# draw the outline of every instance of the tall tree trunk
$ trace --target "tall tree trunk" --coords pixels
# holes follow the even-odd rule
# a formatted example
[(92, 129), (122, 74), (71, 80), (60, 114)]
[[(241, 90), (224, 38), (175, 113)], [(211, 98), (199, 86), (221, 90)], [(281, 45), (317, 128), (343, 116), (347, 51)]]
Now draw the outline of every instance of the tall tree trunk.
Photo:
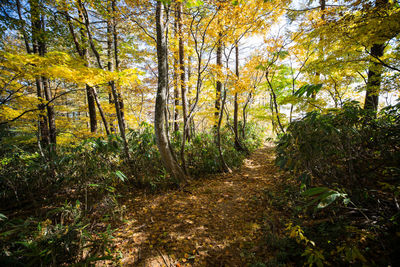
[(242, 130), (242, 139), (245, 140), (246, 138), (246, 132), (247, 114), (247, 109), (251, 101), (252, 97), (252, 92), (249, 92), (249, 94), (245, 103), (242, 110), (243, 121)]
[[(116, 0), (112, 0), (111, 2), (112, 4), (113, 22), (112, 26), (113, 30), (113, 39), (114, 51), (115, 67), (115, 71), (119, 73), (119, 66), (120, 60), (119, 62), (118, 43), (117, 20), (116, 19)], [(118, 98), (117, 98), (119, 106), (121, 120), (124, 131), (125, 132), (126, 127), (126, 123), (124, 113), (124, 104), (123, 99), (121, 93), (117, 89), (118, 94)]]
[[(233, 123), (233, 127), (235, 142), (235, 149), (239, 151), (245, 151), (245, 149), (241, 143), (238, 131), (238, 92), (236, 91), (234, 95), (234, 106)], [(239, 82), (239, 50), (238, 43), (236, 43), (235, 48), (235, 72), (238, 80)]]
[(185, 60), (185, 55), (183, 39), (183, 34), (182, 29), (183, 25), (182, 18), (182, 3), (178, 1), (177, 6), (178, 4), (177, 11), (178, 27), (179, 49), (179, 56), (180, 78), (181, 95), (182, 103), (182, 112), (183, 110), (182, 117), (183, 115), (184, 134), (183, 136), (188, 139), (189, 139), (189, 129), (187, 123), (187, 110), (186, 89), (186, 85)]
[(25, 47), (28, 54), (32, 53), (30, 48), (28, 35), (27, 35), (25, 27), (25, 22), (22, 17), (21, 6), (20, 1), (18, 0), (16, 0), (17, 11), (18, 15), (19, 23), (20, 24), (19, 27), (21, 32), (24, 39)]
[[(371, 49), (370, 54), (373, 59), (369, 64), (368, 77), (366, 88), (366, 94), (365, 98), (364, 109), (371, 110), (375, 112), (378, 110), (379, 99), (380, 87), (382, 78), (383, 66), (375, 60), (383, 56), (385, 47), (384, 41), (380, 43), (377, 43), (372, 45)], [(375, 0), (375, 7), (385, 9), (389, 2), (388, 0)]]
[[(320, 4), (320, 9), (323, 13), (326, 8), (326, 0), (319, 0)], [(316, 79), (319, 81), (321, 74), (318, 70), (315, 74)], [(311, 95), (312, 100), (313, 99), (316, 99), (316, 93), (314, 90)], [(323, 57), (323, 51), (318, 51), (318, 52), (320, 55), (319, 56)], [(321, 17), (323, 21), (325, 17), (325, 15), (326, 14), (322, 13)], [(319, 42), (321, 42), (321, 39), (323, 38), (320, 38)], [(318, 81), (317, 83), (319, 83)]]
[[(39, 115), (38, 132), (40, 136), (40, 147), (48, 147), (49, 143), (50, 143), (49, 136), (47, 118), (44, 114), (45, 114), (45, 106), (43, 102), (44, 96), (42, 86), (42, 81), (38, 76), (36, 79), (37, 96), (41, 102), (38, 106), (39, 111)], [(31, 23), (32, 29), (31, 27), (32, 35), (32, 52), (35, 54), (39, 54), (39, 39), (41, 35), (41, 25), (39, 9), (39, 3), (35, 0), (29, 0), (30, 7)], [(26, 49), (29, 50), (29, 44)]]
[[(47, 111), (49, 135), (49, 140), (51, 145), (50, 147), (50, 151), (55, 151), (56, 139), (56, 131), (55, 116), (54, 105), (52, 104), (47, 104)], [(44, 18), (42, 15), (41, 20), (41, 37), (39, 40), (39, 52), (40, 56), (45, 56), (46, 52), (47, 54), (47, 49), (44, 36), (46, 31), (44, 22)], [(45, 96), (45, 100), (49, 102), (52, 98), (51, 92), (48, 79), (46, 77), (42, 77), (43, 91)]]
[[(215, 121), (214, 128), (216, 129), (218, 126), (218, 121), (220, 116), (221, 104), (221, 95), (222, 83), (220, 80), (219, 74), (217, 74), (216, 91), (215, 110)], [(216, 53), (216, 63), (218, 68), (221, 68), (222, 66), (222, 47), (221, 40), (218, 40), (217, 48)], [(219, 34), (219, 37), (221, 37), (221, 34)]]
[(92, 89), (89, 85), (86, 85), (86, 89), (88, 106), (89, 116), (90, 126), (90, 130), (93, 134), (94, 133), (97, 131), (97, 122), (96, 113), (95, 98)]
[[(187, 67), (188, 79), (188, 94), (190, 94), (191, 90), (191, 85), (190, 81), (191, 77), (191, 63), (192, 59), (190, 55), (188, 55), (188, 63)], [(188, 136), (194, 136), (195, 134), (195, 130), (194, 117), (192, 114), (189, 119), (190, 135)], [(189, 112), (192, 106), (192, 104), (189, 98), (188, 103), (188, 108)]]
[(281, 123), (279, 112), (278, 108), (277, 99), (274, 89), (268, 76), (268, 72), (265, 73), (267, 74), (265, 74), (267, 82), (270, 88), (273, 102), (272, 112), (274, 107), (275, 108), (276, 118), (280, 129), (282, 133), (285, 133), (285, 131), (282, 124)]
[(186, 169), (185, 150), (186, 140), (190, 139), (189, 138), (189, 130), (187, 118), (187, 107), (186, 94), (185, 61), (185, 56), (183, 39), (182, 24), (182, 3), (177, 1), (177, 9), (178, 31), (178, 36), (179, 40), (178, 44), (179, 50), (179, 57), (180, 79), (181, 95), (183, 123), (182, 140), (180, 155), (183, 169), (186, 175), (188, 174), (187, 167)]
[[(87, 52), (86, 48), (82, 47), (81, 46), (76, 35), (72, 24), (69, 15), (67, 11), (65, 11), (65, 15), (68, 26), (78, 55), (83, 59), (85, 63), (85, 67), (89, 65), (87, 58)], [(88, 85), (86, 85), (87, 98), (89, 98), (89, 95), (93, 97), (95, 101), (102, 119), (107, 136), (108, 134), (109, 136), (110, 132), (105, 114), (103, 110), (96, 91), (95, 88), (91, 87)], [(84, 43), (84, 33), (83, 28), (81, 28), (82, 40)], [(95, 123), (91, 121), (90, 125), (92, 129), (92, 124), (94, 124)], [(93, 114), (93, 110), (90, 106), (88, 111), (92, 110)], [(94, 109), (94, 117), (95, 115), (96, 117), (95, 111)], [(97, 122), (96, 124), (96, 129), (97, 127)], [(95, 117), (94, 120), (96, 120), (97, 121)]]
[[(121, 138), (123, 139), (124, 149), (127, 158), (130, 159), (129, 151), (125, 132), (125, 123), (123, 109), (123, 104), (122, 97), (120, 93), (117, 93), (116, 85), (114, 81), (113, 80), (110, 84), (113, 96), (115, 106), (117, 115), (118, 122)], [(112, 3), (112, 7), (113, 23), (112, 22), (113, 30), (113, 37), (114, 51), (115, 67), (115, 71), (118, 72), (119, 70), (118, 46), (118, 42), (117, 37), (118, 39), (116, 28), (116, 5), (115, 0), (112, 0), (111, 5)]]
[(218, 118), (216, 132), (217, 136), (217, 146), (222, 169), (225, 172), (232, 172), (228, 165), (227, 165), (222, 152), (221, 145), (221, 135), (220, 130), (222, 122), (223, 116), (223, 112), (226, 101), (226, 91), (225, 89), (224, 94), (222, 101), (222, 108)]
[[(47, 106), (47, 112), (49, 128), (49, 140), (51, 145), (50, 150), (55, 151), (56, 139), (56, 132), (55, 115), (54, 106), (49, 104)], [(46, 99), (46, 101), (50, 101), (52, 98), (51, 92), (49, 84), (48, 79), (44, 77), (42, 77), (42, 81), (44, 94)]]
[[(79, 19), (82, 23), (80, 29), (81, 46), (77, 41), (74, 41), (77, 51), (86, 64), (88, 66), (88, 52), (85, 45), (84, 45), (87, 41), (89, 35), (89, 40), (92, 47), (93, 45), (91, 39), (91, 34), (89, 28), (89, 21), (84, 7), (80, 0), (78, 0), (78, 11)], [(95, 98), (92, 91), (90, 86), (86, 84), (86, 91), (88, 108), (90, 131), (94, 134), (97, 130), (97, 124), (96, 109)], [(71, 24), (70, 29), (72, 35), (73, 29)], [(86, 27), (86, 34), (85, 31), (83, 25), (87, 26)], [(73, 38), (76, 39), (78, 38)]]
[[(39, 109), (40, 113), (39, 118), (39, 128), (41, 128), (37, 130), (41, 133), (41, 145), (47, 147), (51, 150), (53, 149), (56, 143), (56, 137), (55, 118), (54, 107), (50, 104), (45, 105), (41, 100), (41, 104), (39, 104)], [(40, 11), (39, 1), (33, 0), (35, 1), (30, 1), (31, 14), (32, 30), (32, 39), (33, 53), (44, 56), (46, 52), (45, 41), (45, 34), (44, 19)], [(36, 77), (37, 94), (40, 99), (46, 99), (46, 101), (50, 101), (51, 97), (50, 88), (49, 90), (47, 78), (43, 77)], [(45, 106), (47, 106), (47, 113), (45, 116)], [(53, 144), (50, 147), (49, 144)]]
[(92, 92), (95, 99), (95, 101), (97, 105), (99, 112), (103, 122), (105, 130), (107, 135), (110, 135), (110, 131), (108, 126), (108, 122), (107, 121), (106, 116), (103, 110), (99, 99), (98, 96), (96, 89), (92, 87)]
[[(174, 59), (173, 68), (173, 75), (174, 95), (174, 99), (173, 103), (174, 107), (173, 122), (174, 120), (173, 127), (173, 131), (178, 133), (179, 129), (179, 122), (178, 124), (179, 114), (178, 110), (179, 102), (179, 83), (178, 81), (179, 77), (178, 72), (179, 52), (179, 45), (177, 50), (175, 46), (174, 47), (174, 51), (173, 55)], [(175, 12), (174, 31), (174, 35), (175, 39), (178, 39), (178, 11), (176, 8)]]
[[(365, 98), (364, 109), (372, 110), (376, 112), (378, 108), (379, 100), (379, 94), (382, 76), (383, 69), (382, 65), (374, 61), (373, 60), (370, 64), (368, 72), (368, 78), (366, 88), (366, 94)], [(374, 57), (379, 58), (383, 56), (385, 46), (382, 44), (374, 44), (371, 49), (371, 56)]]
[(163, 14), (164, 10), (162, 1), (157, 1), (156, 12), (156, 31), (158, 70), (158, 81), (155, 111), (154, 127), (155, 129), (156, 141), (163, 164), (167, 171), (169, 173), (176, 179), (181, 182), (186, 182), (187, 177), (174, 158), (169, 143), (167, 129), (168, 122), (166, 120), (166, 105), (168, 81), (167, 64), (167, 45), (164, 22), (163, 21)]
[[(112, 71), (113, 71), (112, 61), (113, 59), (112, 46), (113, 42), (112, 29), (112, 24), (111, 19), (108, 19), (107, 22), (107, 66), (107, 70), (111, 72)], [(109, 92), (108, 97), (109, 95), (109, 104), (113, 104), (114, 102), (112, 94), (112, 92)], [(111, 132), (114, 133), (115, 131), (113, 120), (112, 118), (110, 125)], [(112, 13), (111, 12), (111, 9), (109, 7), (108, 12)]]

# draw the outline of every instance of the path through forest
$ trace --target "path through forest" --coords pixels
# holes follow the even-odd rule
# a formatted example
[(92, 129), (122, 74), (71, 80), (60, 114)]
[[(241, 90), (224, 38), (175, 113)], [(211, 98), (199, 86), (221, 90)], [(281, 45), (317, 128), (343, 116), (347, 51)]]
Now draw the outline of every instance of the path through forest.
[[(283, 212), (265, 204), (262, 200), (267, 190), (274, 190), (274, 180), (279, 177), (279, 170), (274, 165), (274, 153), (272, 147), (265, 147), (254, 152), (244, 163), (242, 167), (232, 173), (214, 175), (203, 179), (193, 181), (184, 191), (175, 190), (159, 194), (146, 195), (141, 194), (130, 200), (125, 204), (129, 212), (126, 216), (126, 223), (120, 226), (115, 234), (118, 245), (117, 249), (121, 250), (123, 257), (121, 261), (123, 266), (243, 266), (248, 258), (245, 252), (247, 247), (251, 248), (259, 237), (260, 228), (267, 218), (275, 218), (283, 216)], [(280, 224), (271, 227), (282, 228)]]

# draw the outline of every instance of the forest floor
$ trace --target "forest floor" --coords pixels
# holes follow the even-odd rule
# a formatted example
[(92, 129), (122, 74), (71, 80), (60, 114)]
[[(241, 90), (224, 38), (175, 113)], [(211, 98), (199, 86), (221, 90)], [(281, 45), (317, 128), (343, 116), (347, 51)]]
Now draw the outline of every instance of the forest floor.
[[(283, 220), (285, 214), (284, 209), (266, 204), (265, 198), (266, 192), (278, 192), (279, 181), (282, 174), (274, 164), (274, 152), (272, 147), (265, 147), (256, 151), (244, 161), (242, 167), (230, 173), (213, 175), (192, 181), (184, 190), (173, 190), (157, 194), (150, 194), (140, 193), (125, 201), (126, 209), (125, 220), (118, 228), (114, 234), (116, 238), (117, 249), (121, 252), (121, 265), (127, 266), (244, 266), (253, 260), (255, 252), (261, 249), (256, 247), (262, 237), (263, 228), (267, 222), (269, 230), (279, 233), (285, 226)], [(263, 248), (264, 254), (267, 248)]]

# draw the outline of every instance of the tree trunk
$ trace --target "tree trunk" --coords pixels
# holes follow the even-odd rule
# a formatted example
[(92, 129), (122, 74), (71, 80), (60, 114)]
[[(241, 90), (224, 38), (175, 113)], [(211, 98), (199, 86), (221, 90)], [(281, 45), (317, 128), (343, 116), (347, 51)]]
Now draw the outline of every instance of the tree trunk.
[(187, 177), (174, 158), (172, 153), (167, 134), (166, 108), (167, 88), (168, 84), (167, 61), (167, 47), (165, 29), (163, 22), (163, 15), (164, 9), (161, 1), (157, 1), (156, 12), (157, 53), (158, 67), (158, 81), (155, 111), (154, 127), (155, 129), (156, 141), (164, 167), (166, 168), (167, 172), (171, 174), (174, 178), (180, 182), (186, 182)]
[[(234, 105), (233, 128), (235, 140), (235, 149), (239, 151), (245, 151), (245, 149), (241, 143), (238, 131), (238, 94), (239, 93), (235, 92), (234, 97)], [(239, 48), (237, 43), (235, 46), (235, 72), (238, 80), (239, 82)]]
[(19, 27), (23, 37), (25, 45), (26, 50), (29, 55), (31, 52), (30, 46), (29, 43), (29, 39), (25, 29), (25, 22), (22, 17), (21, 6), (20, 1), (18, 0), (16, 0), (16, 3), (18, 16), (20, 23)]
[(274, 109), (275, 107), (276, 118), (280, 129), (282, 133), (285, 133), (285, 131), (281, 123), (279, 113), (277, 101), (277, 98), (274, 90), (270, 80), (269, 80), (268, 76), (268, 72), (266, 72), (266, 79), (271, 91), (273, 103)]
[[(326, 7), (326, 0), (319, 0), (320, 4), (320, 9), (323, 13), (324, 11)], [(317, 83), (319, 83), (319, 81), (321, 74), (318, 70), (315, 74), (317, 81), (318, 79)], [(311, 95), (312, 100), (313, 99), (316, 99), (316, 93), (314, 90)], [(320, 57), (323, 57), (323, 51), (318, 51)], [(323, 18), (324, 20), (325, 16), (324, 12), (321, 16), (322, 20)], [(322, 37), (319, 41), (320, 43), (321, 41)]]
[[(56, 132), (55, 115), (54, 106), (49, 104), (47, 106), (47, 110), (49, 129), (49, 140), (51, 145), (50, 149), (51, 151), (55, 151), (56, 139)], [(44, 94), (45, 95), (46, 101), (50, 101), (52, 99), (51, 92), (49, 84), (48, 79), (44, 77), (42, 77), (42, 81)]]
[(109, 129), (107, 120), (104, 112), (102, 108), (99, 100), (98, 95), (95, 88), (92, 87), (92, 92), (100, 114), (104, 125), (105, 130), (107, 135), (110, 135), (110, 131)]
[[(47, 113), (49, 128), (49, 140), (51, 145), (49, 149), (53, 152), (55, 151), (56, 141), (56, 130), (55, 117), (54, 104), (47, 104)], [(45, 29), (44, 18), (42, 15), (41, 20), (41, 37), (39, 40), (39, 52), (40, 56), (44, 56), (47, 52), (47, 50), (45, 40), (43, 35), (45, 34)], [(49, 102), (52, 98), (51, 92), (48, 79), (46, 77), (42, 77), (43, 90), (45, 97), (46, 101)]]
[(86, 89), (88, 106), (89, 116), (90, 126), (90, 130), (93, 134), (94, 133), (97, 131), (97, 122), (96, 113), (95, 98), (93, 94), (92, 88), (88, 85), (86, 85)]
[[(113, 30), (113, 37), (114, 51), (115, 67), (115, 71), (119, 73), (119, 66), (120, 60), (119, 62), (118, 45), (118, 35), (117, 31), (116, 10), (116, 0), (112, 0), (112, 4), (113, 22), (112, 26)], [(124, 127), (124, 133), (126, 128), (126, 123), (124, 113), (124, 104), (123, 99), (121, 94), (117, 89), (118, 94), (118, 98), (117, 98), (119, 106), (121, 121), (123, 129)], [(125, 139), (125, 138), (126, 137), (122, 138)]]
[(217, 135), (217, 146), (222, 169), (225, 172), (232, 172), (228, 165), (226, 163), (224, 159), (221, 147), (221, 135), (220, 130), (222, 122), (223, 116), (223, 110), (225, 105), (226, 99), (226, 91), (224, 91), (224, 96), (222, 100), (222, 111), (221, 111), (218, 119), (216, 131)]
[[(216, 129), (218, 126), (218, 121), (220, 116), (221, 102), (221, 95), (222, 83), (220, 80), (219, 74), (217, 74), (216, 91), (215, 110), (215, 121), (214, 128)], [(216, 56), (216, 63), (218, 68), (221, 68), (222, 66), (222, 45), (220, 40), (219, 40), (217, 45)], [(221, 34), (218, 35), (221, 36)]]
[(186, 142), (189, 138), (189, 130), (187, 118), (187, 112), (186, 89), (186, 82), (185, 64), (184, 62), (185, 56), (183, 40), (182, 23), (182, 3), (177, 1), (177, 9), (178, 31), (178, 36), (179, 40), (178, 44), (179, 50), (179, 58), (180, 78), (181, 96), (182, 108), (183, 126), (182, 137), (182, 141), (180, 155), (183, 169), (186, 175), (188, 174), (186, 166), (185, 154), (184, 156)]
[[(123, 108), (123, 102), (121, 94), (117, 92), (116, 85), (113, 80), (110, 84), (113, 96), (115, 106), (117, 115), (118, 122), (121, 138), (123, 139), (124, 149), (127, 158), (130, 159), (129, 151), (125, 131), (125, 124)], [(114, 56), (115, 62), (115, 71), (118, 72), (119, 70), (118, 44), (118, 38), (116, 28), (116, 5), (115, 0), (112, 0), (111, 5), (112, 3), (112, 13), (113, 21), (112, 25), (113, 31)]]
[[(368, 79), (366, 87), (366, 94), (365, 98), (364, 109), (372, 110), (376, 112), (378, 108), (379, 100), (379, 94), (383, 68), (381, 64), (373, 61), (370, 64), (368, 72)], [(371, 49), (371, 57), (379, 58), (383, 56), (385, 46), (382, 44), (374, 44)]]
[[(87, 50), (80, 45), (77, 37), (75, 33), (69, 16), (67, 11), (65, 11), (65, 15), (68, 26), (77, 52), (80, 57), (84, 60), (85, 64), (85, 66), (88, 66), (87, 54)], [(87, 99), (88, 98), (89, 100), (89, 97), (93, 97), (95, 101), (101, 116), (104, 126), (107, 135), (111, 134), (110, 133), (108, 125), (105, 114), (101, 106), (101, 104), (98, 98), (98, 95), (95, 89), (86, 84)], [(93, 126), (97, 128), (97, 123), (95, 108), (93, 112), (93, 110), (89, 101), (88, 100), (89, 106), (89, 114), (94, 112), (94, 119), (96, 123), (92, 122), (92, 118), (90, 118), (90, 123), (91, 129), (93, 124), (95, 124), (96, 126)], [(83, 42), (84, 40), (84, 33), (83, 28), (81, 28), (82, 40)], [(107, 39), (107, 44), (108, 42), (108, 37)]]
[[(190, 94), (191, 90), (191, 86), (190, 82), (191, 76), (191, 57), (192, 56), (188, 55), (188, 63), (187, 67), (188, 79), (188, 94)], [(190, 132), (189, 136), (194, 136), (195, 134), (194, 120), (194, 116), (192, 114), (189, 119), (189, 125), (190, 129), (189, 133)], [(188, 110), (190, 111), (192, 104), (190, 100), (188, 100)]]
[(184, 63), (185, 55), (183, 39), (183, 35), (182, 28), (183, 24), (182, 19), (182, 3), (178, 1), (177, 6), (178, 4), (177, 11), (178, 27), (179, 49), (179, 56), (180, 78), (181, 95), (182, 103), (182, 109), (183, 113), (182, 114), (183, 118), (184, 132), (183, 136), (187, 139), (189, 139), (189, 131), (187, 120), (187, 111), (186, 88), (186, 84), (185, 61)]
[[(45, 106), (42, 99), (44, 99), (43, 88), (41, 79), (37, 76), (36, 80), (37, 96), (40, 100), (40, 104), (38, 105), (39, 113), (38, 134), (39, 132), (40, 147), (48, 147), (50, 142), (49, 137), (47, 118), (44, 114), (45, 114)], [(32, 31), (32, 52), (35, 54), (39, 54), (39, 42), (41, 35), (41, 25), (39, 9), (39, 5), (36, 0), (29, 1), (30, 7)]]
[[(96, 109), (95, 98), (92, 91), (90, 86), (86, 84), (86, 90), (88, 107), (89, 119), (90, 131), (94, 134), (97, 130), (97, 124)], [(94, 47), (92, 40), (90, 31), (89, 26), (89, 21), (83, 5), (80, 0), (78, 0), (78, 7), (79, 5), (78, 11), (79, 19), (86, 27), (86, 32), (81, 24), (80, 31), (80, 36), (82, 44), (86, 43), (87, 39), (86, 34), (88, 37), (92, 48)], [(77, 52), (80, 53), (80, 57), (85, 61), (88, 66), (88, 59), (87, 50), (84, 44), (82, 47), (78, 42), (74, 41), (76, 46)], [(70, 27), (71, 34), (73, 34), (73, 29), (74, 28)], [(77, 39), (76, 37), (72, 39)]]
[[(173, 129), (174, 133), (179, 131), (179, 126), (178, 122), (179, 116), (178, 108), (179, 104), (179, 92), (178, 71), (179, 51), (179, 47), (177, 52), (176, 47), (174, 47), (174, 59), (173, 71), (174, 95), (174, 102), (173, 100), (174, 108), (174, 112), (173, 117), (174, 115), (173, 121), (174, 121), (173, 125)], [(178, 11), (176, 9), (175, 13), (174, 30), (175, 39), (179, 38), (178, 37), (178, 14), (177, 16)]]
[(242, 114), (243, 118), (242, 133), (242, 139), (245, 140), (246, 138), (246, 131), (247, 115), (247, 108), (249, 105), (252, 97), (252, 93), (250, 92), (249, 91), (249, 95), (246, 101), (244, 106), (243, 107)]
[[(113, 70), (112, 63), (112, 57), (113, 59), (112, 52), (112, 42), (113, 44), (112, 37), (112, 26), (111, 19), (108, 19), (107, 22), (107, 58), (108, 62), (107, 63), (107, 67), (108, 71), (112, 71)], [(111, 132), (114, 133), (115, 131), (113, 120), (112, 118), (110, 125)], [(113, 98), (112, 93), (109, 93), (109, 104), (113, 104), (114, 102)], [(108, 12), (111, 12), (110, 8), (109, 10), (108, 8)]]

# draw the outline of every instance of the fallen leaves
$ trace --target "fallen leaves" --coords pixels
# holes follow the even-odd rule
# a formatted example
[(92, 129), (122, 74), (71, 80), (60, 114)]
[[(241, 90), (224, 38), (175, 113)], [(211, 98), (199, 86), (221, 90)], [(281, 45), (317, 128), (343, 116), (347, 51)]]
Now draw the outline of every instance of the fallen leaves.
[[(277, 171), (274, 164), (268, 148), (257, 151), (245, 163), (241, 170), (228, 175), (211, 177), (193, 182), (190, 186), (191, 194), (180, 191), (171, 191), (156, 195), (137, 197), (132, 201), (126, 203), (129, 211), (127, 225), (132, 224), (128, 227), (122, 224), (116, 235), (121, 239), (133, 239), (134, 242), (125, 243), (119, 247), (123, 252), (123, 256), (136, 258), (133, 265), (146, 266), (147, 259), (159, 256), (157, 251), (161, 251), (175, 262), (173, 266), (196, 266), (213, 265), (217, 262), (235, 266), (245, 265), (244, 258), (240, 251), (244, 242), (257, 238), (257, 234), (261, 228), (259, 221), (265, 216), (265, 207), (259, 204), (263, 190), (271, 186), (271, 180)], [(132, 246), (136, 247), (139, 255), (129, 255)], [(135, 238), (132, 232), (135, 228), (141, 238)]]

